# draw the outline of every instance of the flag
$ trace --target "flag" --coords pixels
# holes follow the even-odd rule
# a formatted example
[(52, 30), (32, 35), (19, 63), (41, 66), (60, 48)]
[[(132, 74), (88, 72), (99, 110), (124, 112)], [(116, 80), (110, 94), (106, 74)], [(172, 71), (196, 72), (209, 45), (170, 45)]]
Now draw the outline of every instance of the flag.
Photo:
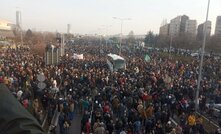
[(146, 54), (144, 58), (145, 61), (149, 62), (150, 60), (150, 59), (149, 55)]
[(119, 44), (116, 44), (117, 48), (120, 48)]

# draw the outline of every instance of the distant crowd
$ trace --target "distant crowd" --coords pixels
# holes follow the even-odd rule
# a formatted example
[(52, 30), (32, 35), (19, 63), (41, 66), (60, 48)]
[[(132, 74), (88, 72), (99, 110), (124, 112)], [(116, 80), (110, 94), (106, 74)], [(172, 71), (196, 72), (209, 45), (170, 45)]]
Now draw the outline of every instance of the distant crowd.
[[(107, 46), (101, 48), (101, 46), (85, 45), (76, 45), (72, 46), (68, 46), (67, 53), (71, 54), (74, 52), (79, 54), (83, 53), (85, 57), (84, 60), (77, 60), (73, 59), (69, 56), (63, 57), (61, 61), (58, 65), (46, 65), (43, 58), (30, 52), (30, 50), (26, 48), (1, 50), (0, 57), (0, 83), (4, 83), (23, 106), (33, 114), (39, 122), (43, 123), (44, 114), (48, 112), (48, 123), (49, 125), (56, 110), (60, 112), (58, 123), (60, 134), (67, 134), (71, 125), (71, 121), (75, 119), (76, 114), (82, 114), (81, 127), (81, 132), (87, 134), (91, 133), (96, 134), (110, 134), (114, 133), (119, 134), (170, 134), (197, 134), (201, 134), (205, 133), (202, 117), (195, 114), (195, 93), (196, 93), (199, 65), (198, 61), (193, 59), (191, 63), (186, 63), (174, 60), (167, 57), (161, 57), (157, 51), (150, 52), (142, 49), (134, 49), (130, 51), (122, 49), (122, 55), (126, 60), (127, 65), (125, 69), (121, 69), (115, 72), (110, 71), (106, 62), (106, 56), (109, 52), (118, 54), (118, 48)], [(199, 105), (201, 111), (207, 111), (206, 103), (210, 102), (221, 103), (220, 95), (221, 91), (220, 81), (221, 73), (220, 61), (211, 57), (207, 57), (204, 62), (203, 77), (200, 88)], [(38, 74), (43, 74), (46, 78), (44, 82), (46, 86), (43, 90), (39, 89), (39, 82), (37, 78)], [(151, 57), (151, 61), (145, 61), (143, 57), (147, 54)], [(102, 48), (103, 53), (99, 52)], [(217, 129), (217, 133), (221, 133)]]

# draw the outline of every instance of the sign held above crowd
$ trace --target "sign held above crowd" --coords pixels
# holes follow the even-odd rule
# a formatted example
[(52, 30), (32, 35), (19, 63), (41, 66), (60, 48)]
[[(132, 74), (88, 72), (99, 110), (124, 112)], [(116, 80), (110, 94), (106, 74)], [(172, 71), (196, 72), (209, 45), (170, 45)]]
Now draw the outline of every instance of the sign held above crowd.
[(72, 57), (74, 59), (76, 59), (83, 60), (84, 58), (83, 54), (78, 54), (74, 53)]

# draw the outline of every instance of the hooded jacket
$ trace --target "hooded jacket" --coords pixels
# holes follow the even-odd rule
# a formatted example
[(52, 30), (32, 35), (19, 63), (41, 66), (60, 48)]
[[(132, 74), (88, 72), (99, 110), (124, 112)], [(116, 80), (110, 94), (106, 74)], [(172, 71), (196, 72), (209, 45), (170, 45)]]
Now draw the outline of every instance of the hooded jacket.
[(7, 87), (3, 84), (0, 84), (0, 134), (44, 134), (44, 132), (42, 128), (35, 118), (22, 106), (10, 92)]

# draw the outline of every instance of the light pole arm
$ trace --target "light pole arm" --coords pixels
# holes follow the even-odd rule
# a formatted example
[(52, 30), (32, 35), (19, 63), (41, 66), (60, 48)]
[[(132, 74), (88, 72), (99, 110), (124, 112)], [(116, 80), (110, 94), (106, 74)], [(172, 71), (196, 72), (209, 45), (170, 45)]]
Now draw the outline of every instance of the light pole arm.
[(121, 18), (113, 17), (113, 19), (116, 19), (121, 21), (121, 27), (120, 40), (120, 44), (119, 48), (120, 46), (119, 51), (119, 55), (121, 55), (121, 51), (122, 37), (123, 25), (123, 21), (126, 20), (131, 20), (131, 18)]

